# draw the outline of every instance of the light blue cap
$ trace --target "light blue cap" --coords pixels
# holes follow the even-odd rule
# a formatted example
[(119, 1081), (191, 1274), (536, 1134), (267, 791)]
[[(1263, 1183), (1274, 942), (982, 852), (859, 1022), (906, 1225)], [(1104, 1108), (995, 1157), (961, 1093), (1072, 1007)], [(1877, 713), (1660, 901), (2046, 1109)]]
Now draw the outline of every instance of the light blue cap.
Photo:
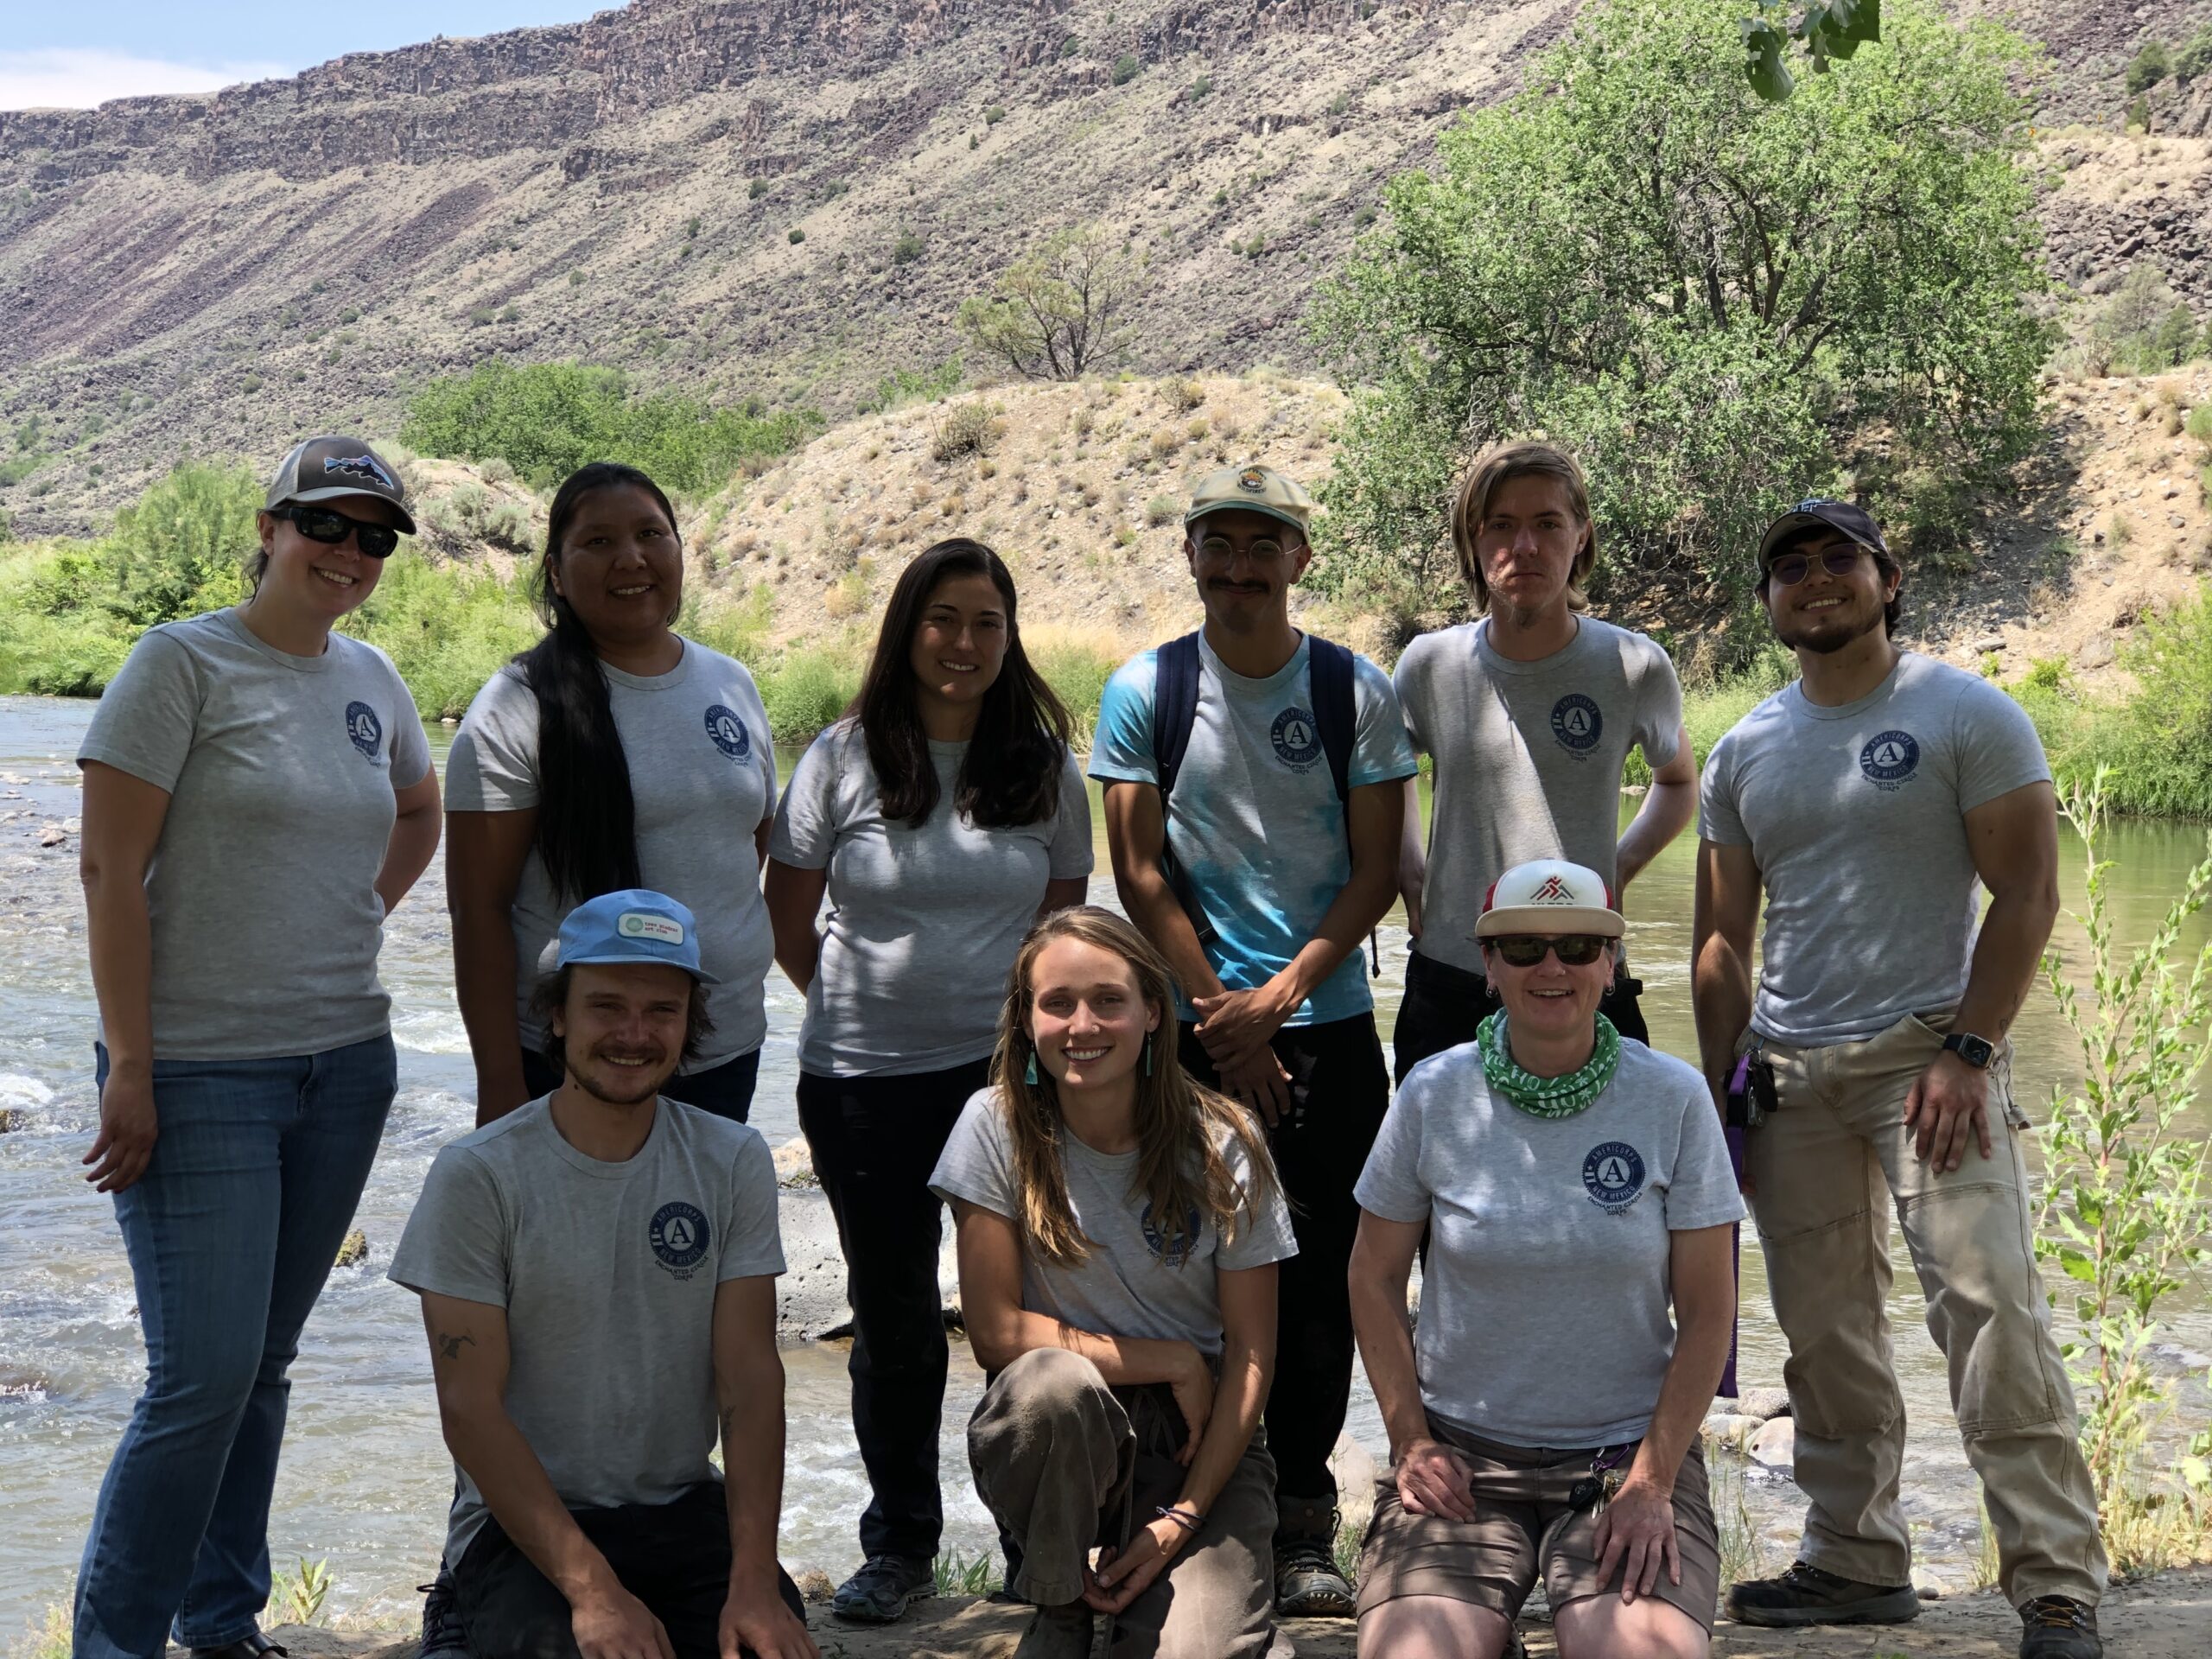
[(556, 968), (582, 964), (656, 963), (681, 968), (702, 984), (719, 984), (719, 978), (702, 969), (694, 913), (683, 904), (660, 893), (641, 888), (608, 893), (579, 905), (562, 921)]

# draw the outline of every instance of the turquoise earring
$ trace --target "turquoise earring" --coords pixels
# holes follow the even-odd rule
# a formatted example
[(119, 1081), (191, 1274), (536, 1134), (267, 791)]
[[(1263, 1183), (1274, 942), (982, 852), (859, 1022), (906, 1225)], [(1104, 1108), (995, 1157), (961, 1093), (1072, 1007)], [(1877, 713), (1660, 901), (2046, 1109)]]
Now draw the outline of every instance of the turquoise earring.
[(1144, 1042), (1142, 1063), (1143, 1073), (1146, 1077), (1151, 1077), (1153, 1071), (1153, 1037), (1148, 1033)]
[(1033, 1048), (1029, 1053), (1025, 1071), (1025, 1079), (1027, 1084), (1034, 1086), (1039, 1083), (1036, 1053)]

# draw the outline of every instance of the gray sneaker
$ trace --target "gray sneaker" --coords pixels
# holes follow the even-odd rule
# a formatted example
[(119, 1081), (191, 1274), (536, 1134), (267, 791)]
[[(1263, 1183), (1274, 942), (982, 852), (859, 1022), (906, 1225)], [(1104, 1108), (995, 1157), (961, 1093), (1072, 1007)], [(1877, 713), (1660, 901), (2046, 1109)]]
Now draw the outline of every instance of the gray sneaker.
[(1777, 1578), (1739, 1582), (1728, 1589), (1723, 1607), (1727, 1617), (1741, 1624), (1772, 1628), (1791, 1628), (1814, 1624), (1884, 1624), (1909, 1622), (1920, 1611), (1918, 1595), (1911, 1585), (1885, 1586), (1845, 1579), (1800, 1560)]
[(887, 1624), (901, 1618), (912, 1601), (934, 1594), (934, 1570), (931, 1560), (886, 1554), (869, 1557), (861, 1568), (838, 1587), (831, 1601), (831, 1612), (839, 1619), (859, 1623)]

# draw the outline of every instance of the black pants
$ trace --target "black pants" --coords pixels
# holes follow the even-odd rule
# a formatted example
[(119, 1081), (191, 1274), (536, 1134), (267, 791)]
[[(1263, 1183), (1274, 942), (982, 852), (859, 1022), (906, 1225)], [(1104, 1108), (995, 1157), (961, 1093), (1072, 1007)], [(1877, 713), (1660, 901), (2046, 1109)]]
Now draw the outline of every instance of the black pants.
[[(1489, 993), (1485, 976), (1428, 958), (1415, 950), (1408, 958), (1403, 995), (1394, 1032), (1395, 1080), (1401, 1084), (1414, 1065), (1449, 1048), (1475, 1040), (1479, 1022), (1503, 1005)], [(1649, 1033), (1637, 999), (1642, 984), (1618, 972), (1597, 1008), (1611, 1021), (1622, 1037), (1649, 1044)]]
[[(723, 1488), (715, 1481), (693, 1486), (671, 1503), (570, 1510), (581, 1530), (606, 1559), (626, 1590), (641, 1600), (665, 1628), (677, 1659), (717, 1659), (719, 1620), (728, 1596), (731, 1553)], [(569, 1602), (509, 1538), (496, 1520), (487, 1520), (453, 1573), (456, 1605), (474, 1659), (576, 1659)], [(785, 1605), (804, 1623), (804, 1606), (792, 1582), (779, 1567), (779, 1591)]]
[(845, 1261), (855, 1333), (849, 1359), (854, 1427), (873, 1495), (859, 1526), (862, 1553), (930, 1560), (938, 1552), (944, 1514), (938, 1481), (938, 1433), (950, 1355), (937, 1270), (944, 1207), (927, 1183), (966, 1099), (988, 1083), (989, 1061), (980, 1060), (945, 1071), (903, 1076), (834, 1077), (802, 1074), (798, 1084), (798, 1113), (816, 1173), (833, 1209)]
[[(1268, 1136), (1290, 1209), (1300, 1251), (1280, 1266), (1276, 1371), (1264, 1415), (1268, 1442), (1277, 1465), (1277, 1491), (1285, 1497), (1333, 1502), (1336, 1487), (1327, 1462), (1344, 1425), (1355, 1350), (1346, 1276), (1359, 1213), (1353, 1190), (1387, 1110), (1390, 1087), (1372, 1014), (1353, 1018), (1279, 1030), (1271, 1045), (1291, 1080), (1292, 1106)], [(1180, 1026), (1179, 1051), (1186, 1071), (1209, 1086), (1218, 1086), (1218, 1074), (1190, 1024)]]
[[(756, 1049), (707, 1070), (686, 1075), (671, 1076), (658, 1092), (669, 1098), (741, 1123), (747, 1122), (759, 1071), (760, 1051)], [(522, 1055), (524, 1079), (533, 1100), (562, 1086), (563, 1071), (537, 1052), (525, 1048)]]

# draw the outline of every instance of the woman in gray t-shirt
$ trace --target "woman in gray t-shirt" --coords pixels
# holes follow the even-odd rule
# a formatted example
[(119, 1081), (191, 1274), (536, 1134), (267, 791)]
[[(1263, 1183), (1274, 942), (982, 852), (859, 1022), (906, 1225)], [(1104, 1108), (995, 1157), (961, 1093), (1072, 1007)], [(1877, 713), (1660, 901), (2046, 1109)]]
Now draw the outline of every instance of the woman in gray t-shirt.
[(359, 440), (325, 435), (296, 446), (269, 489), (245, 603), (149, 629), (103, 696), (78, 756), (84, 775), (82, 857), (92, 977), (99, 1009), (98, 1135), (85, 1160), (99, 1191), (111, 1193), (136, 1285), (149, 1376), (101, 1489), (77, 1587), (73, 1651), (88, 1656), (160, 1655), (167, 1643), (250, 1659), (269, 1647), (256, 1624), (270, 1592), (266, 1524), (297, 1339), (353, 1217), (397, 1086), (389, 1001), (376, 975), (382, 923), (425, 869), (438, 841), (438, 793), (426, 737), (409, 691), (382, 651), (332, 629), (372, 592), (399, 533), (413, 531), (398, 476)]
[(744, 665), (675, 633), (683, 576), (681, 543), (668, 498), (645, 474), (626, 466), (596, 462), (569, 475), (553, 499), (535, 595), (550, 632), (480, 691), (456, 734), (448, 765), (448, 877), (458, 998), (477, 1067), (479, 1126), (558, 1087), (563, 1073), (549, 1033), (530, 1015), (531, 999), (563, 918), (582, 899), (610, 891), (650, 887), (686, 904), (697, 918), (711, 1032), (663, 1091), (667, 1096), (743, 1122), (748, 1115), (766, 1027), (763, 988), (772, 946), (759, 880), (778, 787), (767, 714)]
[[(1264, 1137), (1248, 1112), (1189, 1079), (1177, 1059), (1171, 977), (1164, 957), (1127, 922), (1102, 908), (1060, 911), (1032, 931), (1014, 968), (1001, 1014), (996, 1084), (969, 1100), (931, 1181), (957, 1211), (963, 1318), (977, 1357), (992, 1379), (969, 1423), (969, 1443), (977, 1491), (1009, 1537), (1011, 1586), (1039, 1607), (1033, 1639), (1043, 1652), (1086, 1653), (1100, 1612), (1122, 1627), (1112, 1649), (1160, 1659), (1261, 1659), (1271, 1644), (1274, 1465), (1257, 1430), (1274, 1365), (1277, 1264), (1297, 1250)], [(1105, 1545), (1095, 1574), (1087, 1554)]]
[(778, 961), (806, 997), (798, 1093), (800, 1122), (840, 1230), (855, 1330), (850, 1362), (855, 1428), (873, 1497), (859, 1528), (866, 1561), (832, 1604), (841, 1618), (889, 1623), (930, 1587), (942, 1525), (936, 1438), (949, 1357), (936, 1274), (943, 1208), (926, 1184), (962, 1105), (988, 1081), (1001, 990), (1025, 931), (1039, 915), (1083, 899), (1093, 860), (1085, 786), (1071, 752), (1068, 715), (1022, 651), (1012, 575), (994, 551), (957, 538), (918, 555), (895, 584), (861, 693), (846, 718), (821, 735), (796, 766), (777, 814), (766, 882)]
[[(1355, 1329), (1392, 1449), (1363, 1551), (1358, 1605), (1361, 1649), (1406, 1659), (1496, 1659), (1540, 1570), (1544, 1574), (1563, 1659), (1633, 1652), (1695, 1659), (1707, 1651), (1719, 1593), (1719, 1548), (1697, 1437), (1726, 1361), (1732, 1314), (1732, 1225), (1744, 1213), (1710, 1095), (1695, 1069), (1618, 1034), (1597, 1005), (1611, 981), (1623, 924), (1596, 872), (1561, 860), (1519, 864), (1499, 877), (1476, 926), (1488, 977), (1503, 1007), (1480, 1024), (1478, 1039), (1414, 1065), (1400, 1090), (1355, 1191), (1363, 1212), (1350, 1274)], [(1406, 1315), (1408, 1271), (1427, 1231), (1417, 1346)]]

